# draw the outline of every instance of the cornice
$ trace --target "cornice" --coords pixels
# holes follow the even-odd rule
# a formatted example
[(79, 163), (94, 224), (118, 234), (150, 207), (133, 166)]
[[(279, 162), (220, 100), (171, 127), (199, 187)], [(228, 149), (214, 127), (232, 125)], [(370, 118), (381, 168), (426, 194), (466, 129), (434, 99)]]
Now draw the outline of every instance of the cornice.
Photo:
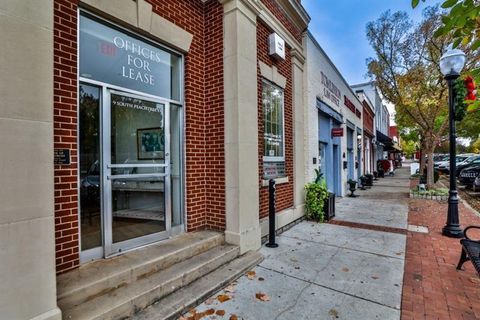
[(300, 3), (296, 0), (277, 0), (277, 3), (282, 7), (289, 17), (292, 22), (296, 25), (296, 27), (303, 31), (307, 28), (309, 23), (311, 19), (307, 12)]

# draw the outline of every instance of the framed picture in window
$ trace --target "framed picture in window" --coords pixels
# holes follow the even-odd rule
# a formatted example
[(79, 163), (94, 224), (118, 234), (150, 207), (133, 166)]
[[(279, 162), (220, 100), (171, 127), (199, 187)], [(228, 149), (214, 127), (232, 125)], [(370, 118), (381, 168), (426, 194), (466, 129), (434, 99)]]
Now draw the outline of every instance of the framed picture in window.
[(164, 159), (164, 138), (163, 129), (159, 127), (151, 128), (137, 129), (137, 156), (138, 160), (159, 160)]

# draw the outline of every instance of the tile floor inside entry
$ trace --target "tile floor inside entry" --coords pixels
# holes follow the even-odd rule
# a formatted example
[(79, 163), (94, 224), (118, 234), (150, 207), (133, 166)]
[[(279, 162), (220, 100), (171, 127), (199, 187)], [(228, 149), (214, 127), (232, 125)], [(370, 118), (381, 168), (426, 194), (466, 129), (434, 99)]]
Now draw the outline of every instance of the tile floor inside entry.
[[(408, 204), (405, 194), (408, 195), (408, 167), (398, 171), (395, 177), (388, 177), (379, 181), (372, 189), (359, 192), (360, 198), (337, 198), (337, 224), (321, 224), (305, 221), (293, 227), (277, 238), (280, 247), (273, 249), (262, 247), (261, 252), (265, 258), (263, 262), (232, 285), (213, 295), (192, 311), (184, 315), (184, 319), (195, 319), (195, 314), (201, 314), (204, 319), (354, 319), (400, 319), (406, 243)], [(393, 188), (385, 188), (385, 184), (391, 184)], [(374, 199), (378, 199), (378, 205), (373, 204)], [(393, 230), (396, 232), (385, 232), (382, 227), (386, 230)], [(373, 224), (373, 229), (364, 227)], [(342, 221), (350, 226), (340, 225)]]

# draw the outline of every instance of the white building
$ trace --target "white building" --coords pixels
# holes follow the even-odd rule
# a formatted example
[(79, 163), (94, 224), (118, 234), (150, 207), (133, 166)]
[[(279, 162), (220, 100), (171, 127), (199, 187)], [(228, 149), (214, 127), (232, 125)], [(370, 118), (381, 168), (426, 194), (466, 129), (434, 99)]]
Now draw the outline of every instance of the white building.
[(392, 141), (389, 136), (390, 118), (390, 113), (387, 107), (384, 103), (378, 89), (373, 81), (365, 83), (350, 86), (354, 91), (363, 93), (373, 104), (375, 109), (375, 159), (378, 160), (385, 159), (386, 153), (385, 146), (391, 145)]
[(312, 35), (308, 33), (305, 41), (307, 60), (305, 75), (306, 79), (305, 83), (306, 119), (305, 123), (307, 144), (306, 157), (307, 161), (306, 170), (306, 181), (313, 181), (315, 174), (313, 169), (320, 169), (326, 179), (329, 190), (339, 196), (345, 196), (347, 189), (347, 180), (352, 179), (357, 180), (363, 174), (362, 153), (362, 135), (363, 131), (362, 114), (362, 103), (330, 59)]

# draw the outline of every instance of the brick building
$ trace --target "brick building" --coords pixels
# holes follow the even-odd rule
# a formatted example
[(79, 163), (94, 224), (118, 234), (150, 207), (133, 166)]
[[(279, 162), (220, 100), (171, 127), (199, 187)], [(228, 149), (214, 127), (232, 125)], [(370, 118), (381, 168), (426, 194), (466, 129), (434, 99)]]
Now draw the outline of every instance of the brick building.
[[(41, 0), (42, 6), (35, 1), (35, 18), (30, 6), (10, 3), (0, 7), (12, 39), (24, 37), (23, 31), (29, 33), (28, 42), (16, 42), (13, 49), (24, 53), (28, 67), (13, 59), (7, 72), (23, 72), (31, 89), (18, 108), (5, 116), (13, 130), (1, 140), (14, 162), (16, 139), (27, 139), (35, 155), (38, 170), (29, 171), (1, 197), (15, 199), (20, 189), (29, 201), (11, 201), (10, 212), (22, 212), (0, 226), (8, 229), (8, 238), (1, 242), (13, 247), (21, 239), (27, 242), (29, 257), (0, 253), (0, 260), (9, 262), (0, 271), (16, 279), (27, 272), (30, 278), (3, 301), (1, 313), (12, 319), (59, 319), (61, 313), (57, 305), (56, 277), (82, 272), (78, 266), (105, 261), (151, 244), (161, 246), (163, 242), (195, 231), (210, 230), (218, 232), (227, 244), (238, 247), (238, 255), (257, 250), (266, 231), (268, 206), (267, 187), (269, 179), (275, 179), (277, 186), (277, 228), (282, 227), (303, 216), (305, 173), (303, 70), (305, 61), (302, 42), (309, 18), (299, 1), (247, 0), (101, 0), (57, 0), (52, 2)], [(7, 100), (12, 102), (17, 82), (5, 86)], [(28, 308), (19, 308), (13, 299), (20, 296), (26, 301)], [(17, 119), (24, 119), (23, 131), (18, 132)], [(38, 290), (30, 294), (24, 292), (33, 285)], [(30, 233), (35, 234), (35, 241), (24, 236)], [(30, 46), (38, 46), (35, 54)], [(24, 165), (25, 159), (14, 165)]]

